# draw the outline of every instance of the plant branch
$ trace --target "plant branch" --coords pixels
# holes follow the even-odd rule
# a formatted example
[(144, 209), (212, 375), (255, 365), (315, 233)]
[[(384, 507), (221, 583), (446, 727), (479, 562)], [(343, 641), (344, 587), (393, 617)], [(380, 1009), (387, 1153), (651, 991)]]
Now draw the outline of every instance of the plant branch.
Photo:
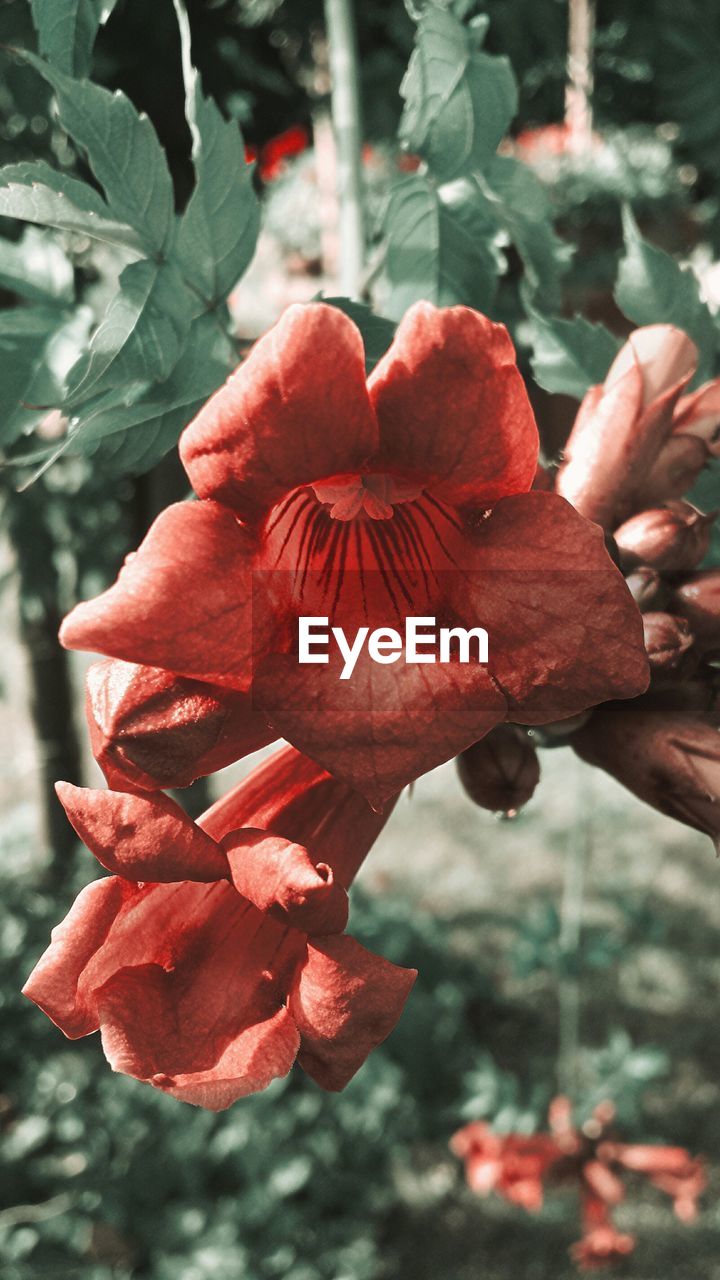
[(590, 150), (592, 135), (593, 51), (595, 25), (595, 0), (569, 0), (569, 19), (567, 72), (568, 78), (565, 103), (565, 122), (568, 132), (569, 148), (576, 154), (585, 154)]
[(580, 1036), (580, 1010), (581, 986), (580, 957), (586, 866), (591, 844), (591, 799), (583, 766), (577, 761), (576, 802), (576, 815), (568, 840), (565, 855), (563, 887), (560, 915), (559, 949), (560, 953), (560, 973), (558, 987), (559, 1040), (558, 1045), (558, 1084), (560, 1092), (571, 1098), (575, 1094)]
[(331, 80), (331, 108), (337, 155), (337, 183), (339, 206), (340, 251), (339, 286), (342, 293), (350, 297), (360, 298), (365, 252), (363, 219), (360, 102), (358, 60), (352, 0), (325, 0), (325, 12)]

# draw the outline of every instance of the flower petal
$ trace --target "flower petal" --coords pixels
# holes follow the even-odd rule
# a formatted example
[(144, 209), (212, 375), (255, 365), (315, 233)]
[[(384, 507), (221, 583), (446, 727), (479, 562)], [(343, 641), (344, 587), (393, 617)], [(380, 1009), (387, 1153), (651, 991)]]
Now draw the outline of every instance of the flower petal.
[(102, 865), (112, 872), (134, 881), (170, 882), (189, 881), (209, 882), (229, 878), (230, 870), (227, 859), (221, 848), (172, 800), (163, 794), (141, 795), (82, 788), (60, 781), (55, 787), (68, 817), (76, 832)]
[(93, 753), (112, 789), (150, 790), (183, 787), (255, 751), (273, 741), (275, 734), (254, 707), (250, 695), (179, 677), (161, 669), (106, 658), (88, 668), (86, 709)]
[(485, 668), (476, 664), (415, 665), (401, 659), (391, 668), (374, 663), (365, 649), (348, 681), (339, 678), (343, 660), (331, 656), (328, 666), (302, 666), (293, 655), (272, 655), (260, 666), (253, 689), (257, 699), (280, 734), (338, 778), (359, 791), (378, 808), (421, 774), (460, 753), (506, 717), (506, 703)]
[(257, 342), (248, 358), (205, 406), (181, 436), (180, 455), (194, 488), (201, 497), (214, 497), (234, 508), (244, 519), (254, 520), (293, 488), (342, 473), (361, 470), (377, 447), (377, 427), (367, 396), (363, 343), (358, 328), (339, 309), (320, 303), (291, 305), (273, 329)]
[(225, 837), (222, 843), (230, 865), (233, 883), (238, 892), (260, 909), (309, 934), (341, 933), (346, 926), (348, 917), (348, 901), (346, 889), (334, 879), (332, 868), (322, 863), (315, 865), (305, 847), (265, 832), (244, 828)]
[(353, 939), (345, 935), (308, 944), (306, 962), (297, 975), (287, 1005), (302, 1038), (297, 1062), (324, 1089), (336, 1091), (343, 1089), (372, 1050), (387, 1037), (396, 1025), (418, 972), (400, 967), (368, 951)]
[(538, 724), (568, 717), (605, 700), (638, 696), (647, 686), (649, 676), (640, 615), (622, 577), (607, 555), (601, 530), (578, 515), (568, 503), (554, 494), (534, 492), (503, 500), (474, 532), (475, 562), (457, 575), (448, 575), (458, 613), (466, 618), (466, 625), (482, 625), (489, 633), (489, 671), (509, 701), (508, 719), (526, 724)]
[(421, 301), (408, 310), (387, 353), (377, 365), (368, 383), (380, 430), (380, 449), (373, 469), (419, 478), (437, 495), (455, 504), (488, 505), (511, 493), (528, 491), (535, 477), (538, 453), (538, 434), (525, 386), (517, 368), (515, 351), (506, 329), (466, 306), (440, 309)]
[(213, 502), (187, 503), (171, 505), (158, 517), (137, 552), (128, 557), (115, 585), (95, 599), (77, 606), (66, 619), (59, 634), (66, 648), (92, 650), (234, 688), (248, 688), (252, 649), (251, 606), (251, 540), (231, 513)]

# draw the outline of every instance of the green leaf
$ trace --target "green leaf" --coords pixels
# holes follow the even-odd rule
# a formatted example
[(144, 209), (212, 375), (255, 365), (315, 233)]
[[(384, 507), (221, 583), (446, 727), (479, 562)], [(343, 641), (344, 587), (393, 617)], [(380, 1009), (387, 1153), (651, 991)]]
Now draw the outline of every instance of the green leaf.
[(0, 167), (0, 215), (10, 217), (70, 233), (75, 233), (137, 251), (142, 249), (141, 239), (136, 231), (122, 222), (116, 220), (103, 198), (88, 184), (61, 172), (40, 161), (31, 163), (27, 162)]
[(544, 315), (530, 308), (529, 316), (532, 326), (532, 370), (537, 383), (548, 392), (564, 394), (581, 400), (590, 386), (603, 382), (610, 366), (620, 347), (620, 342), (601, 324), (591, 323), (580, 315), (570, 320)]
[(526, 165), (510, 157), (496, 156), (482, 177), (477, 178), (478, 185), (492, 206), (499, 223), (505, 230), (523, 261), (526, 286), (532, 300), (537, 300), (543, 310), (552, 310), (559, 306), (561, 299), (561, 279), (573, 251), (554, 232), (547, 193), (537, 177)]
[(57, 308), (39, 306), (13, 309), (0, 312), (0, 365), (2, 372), (0, 383), (0, 442), (5, 445), (17, 438), (19, 431), (17, 415), (22, 411), (22, 402), (28, 398), (28, 390), (42, 360), (49, 339), (58, 326), (59, 316)]
[(418, 25), (416, 45), (400, 90), (406, 102), (400, 125), (400, 140), (407, 148), (422, 155), (439, 181), (446, 181), (485, 165), (493, 156), (517, 109), (517, 85), (508, 59), (474, 50), (466, 28), (447, 10), (432, 5), (424, 13)]
[(260, 206), (252, 184), (252, 166), (246, 163), (244, 141), (236, 123), (225, 121), (215, 103), (203, 94), (197, 70), (192, 66), (189, 27), (186, 13), (179, 0), (175, 0), (182, 41), (187, 120), (192, 135), (192, 153), (196, 184), (178, 228), (177, 254), (185, 276), (209, 303), (223, 301), (248, 266), (255, 251), (260, 222)]
[(203, 315), (194, 321), (180, 359), (170, 377), (160, 385), (129, 394), (124, 401), (105, 396), (96, 406), (86, 406), (71, 434), (72, 449), (97, 458), (103, 468), (117, 474), (135, 474), (148, 469), (175, 445), (181, 432), (206, 400), (226, 379), (236, 358), (228, 339), (220, 330), (215, 316)]
[(15, 242), (0, 237), (0, 286), (32, 301), (66, 303), (72, 301), (74, 290), (74, 280), (71, 262), (55, 238), (30, 226), (19, 241)]
[(88, 348), (71, 372), (63, 408), (72, 408), (109, 387), (146, 381), (163, 382), (175, 366), (189, 331), (193, 304), (177, 268), (170, 261), (162, 264), (145, 260), (128, 265), (121, 274), (119, 291), (112, 301)]
[(86, 77), (90, 71), (93, 47), (99, 26), (105, 22), (114, 8), (116, 0), (31, 0), (33, 22), (37, 32), (40, 53), (63, 72), (78, 78)]
[(168, 247), (174, 220), (174, 198), (172, 182), (165, 156), (154, 129), (146, 115), (138, 113), (129, 99), (118, 90), (114, 93), (91, 82), (73, 80), (26, 50), (21, 55), (50, 85), (56, 93), (61, 124), (85, 155), (96, 178), (103, 188), (114, 218), (134, 228), (145, 248), (151, 253), (163, 253)]
[(74, 365), (86, 343), (92, 322), (92, 311), (87, 307), (78, 307), (72, 313), (62, 315), (55, 312), (56, 326), (49, 334), (47, 342), (39, 347), (39, 356), (33, 372), (22, 396), (25, 405), (20, 405), (3, 421), (2, 438), (5, 443), (10, 443), (29, 431), (43, 419), (51, 408), (59, 406), (63, 398), (65, 381), (70, 368)]
[(326, 297), (319, 295), (317, 300), (336, 307), (349, 317), (360, 331), (363, 341), (365, 352), (366, 373), (370, 373), (388, 349), (394, 337), (396, 326), (394, 322), (384, 317), (377, 315), (365, 305), (344, 297)]
[(487, 312), (491, 307), (497, 283), (497, 256), (485, 237), (478, 234), (467, 214), (443, 202), (438, 193), (422, 175), (416, 175), (397, 184), (390, 194), (384, 224), (387, 243), (384, 273), (387, 294), (383, 307), (391, 317), (399, 319), (413, 302), (424, 299), (441, 306), (463, 303)]
[(643, 239), (631, 211), (627, 207), (623, 212), (625, 254), (621, 261), (615, 295), (619, 307), (634, 324), (641, 326), (669, 322), (686, 332), (697, 345), (699, 352), (699, 367), (696, 381), (703, 381), (713, 374), (718, 339), (711, 313), (701, 297), (698, 282), (690, 267), (682, 267), (666, 253)]

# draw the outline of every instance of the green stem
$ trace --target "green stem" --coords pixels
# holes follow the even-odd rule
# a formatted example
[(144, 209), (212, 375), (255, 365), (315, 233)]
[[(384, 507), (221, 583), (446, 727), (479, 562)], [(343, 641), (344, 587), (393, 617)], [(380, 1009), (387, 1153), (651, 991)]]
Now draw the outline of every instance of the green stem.
[(339, 205), (340, 255), (339, 286), (342, 293), (355, 298), (360, 296), (365, 253), (363, 218), (359, 76), (357, 49), (352, 0), (325, 0), (325, 12), (331, 80), (331, 108), (337, 155), (337, 185)]
[(563, 888), (560, 912), (560, 975), (558, 985), (559, 1040), (558, 1047), (558, 1084), (560, 1092), (572, 1098), (576, 1090), (579, 1046), (580, 1042), (580, 1011), (581, 989), (580, 954), (586, 869), (591, 843), (591, 799), (584, 768), (578, 760), (576, 788), (576, 816), (567, 844), (565, 854)]
[(567, 71), (568, 77), (565, 106), (565, 121), (568, 132), (570, 149), (577, 154), (586, 154), (590, 150), (592, 135), (593, 51), (595, 26), (595, 0), (569, 0), (569, 22)]

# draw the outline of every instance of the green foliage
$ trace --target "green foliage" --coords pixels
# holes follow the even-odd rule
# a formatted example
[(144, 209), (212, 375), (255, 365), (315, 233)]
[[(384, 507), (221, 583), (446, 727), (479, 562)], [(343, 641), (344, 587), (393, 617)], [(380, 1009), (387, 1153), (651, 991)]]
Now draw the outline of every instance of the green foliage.
[(30, 226), (19, 243), (0, 238), (0, 287), (32, 302), (67, 303), (73, 301), (74, 287), (72, 267), (66, 255), (53, 237)]
[(666, 116), (681, 125), (681, 140), (692, 156), (716, 177), (720, 171), (720, 96), (717, 71), (720, 60), (720, 23), (717, 8), (697, 0), (686, 0), (681, 7), (672, 0), (660, 0), (657, 19), (658, 47), (654, 65), (656, 71), (659, 91)]
[(625, 254), (621, 262), (616, 291), (616, 300), (624, 314), (638, 326), (660, 323), (671, 323), (684, 330), (696, 343), (699, 353), (698, 381), (704, 381), (714, 370), (718, 337), (712, 317), (700, 294), (698, 281), (690, 268), (681, 266), (667, 254), (643, 239), (631, 211), (626, 208), (623, 215)]
[(529, 312), (533, 353), (531, 362), (535, 381), (547, 391), (571, 396), (580, 400), (591, 385), (602, 383), (621, 344), (602, 324), (590, 322), (580, 315), (567, 319), (544, 315), (530, 307)]
[(89, 73), (93, 47), (98, 27), (107, 20), (118, 0), (30, 0), (34, 24), (37, 30), (40, 53), (63, 72), (81, 79)]
[(79, 234), (137, 252), (141, 251), (142, 245), (140, 235), (122, 221), (114, 219), (110, 208), (99, 194), (85, 182), (54, 169), (42, 161), (4, 166), (0, 171), (0, 215), (66, 232)]

